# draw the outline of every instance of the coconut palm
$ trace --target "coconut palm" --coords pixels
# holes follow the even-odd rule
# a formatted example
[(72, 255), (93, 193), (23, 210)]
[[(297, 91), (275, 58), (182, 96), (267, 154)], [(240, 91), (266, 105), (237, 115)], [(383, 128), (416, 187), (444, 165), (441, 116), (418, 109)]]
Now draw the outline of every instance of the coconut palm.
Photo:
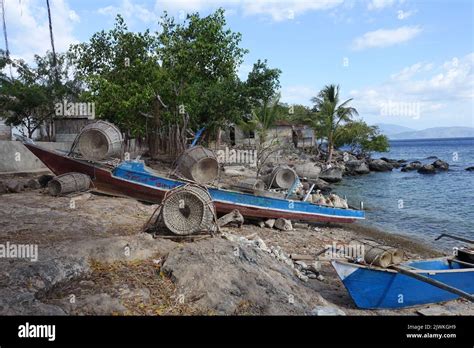
[(313, 110), (314, 112), (314, 116), (312, 122), (321, 133), (321, 135), (327, 137), (328, 149), (327, 163), (331, 162), (332, 158), (336, 129), (343, 124), (351, 121), (354, 115), (359, 115), (356, 109), (348, 105), (352, 100), (352, 98), (340, 103), (339, 102), (339, 85), (330, 84), (325, 86), (315, 98), (314, 96), (311, 100), (314, 104)]

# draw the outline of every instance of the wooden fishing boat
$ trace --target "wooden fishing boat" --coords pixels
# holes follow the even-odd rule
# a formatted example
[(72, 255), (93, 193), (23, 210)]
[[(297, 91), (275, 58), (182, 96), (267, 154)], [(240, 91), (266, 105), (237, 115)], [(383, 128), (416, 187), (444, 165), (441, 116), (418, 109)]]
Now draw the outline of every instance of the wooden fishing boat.
[(365, 309), (375, 309), (384, 308), (393, 309), (446, 301), (455, 299), (464, 293), (467, 298), (471, 298), (474, 293), (474, 265), (451, 258), (441, 258), (428, 260), (414, 261), (404, 263), (394, 269), (373, 267), (333, 259), (332, 264), (357, 307)]
[[(93, 184), (93, 190), (111, 195), (132, 197), (138, 200), (159, 204), (167, 191), (185, 184), (185, 181), (162, 177), (151, 169), (146, 167), (141, 161), (124, 161), (115, 166), (108, 165), (73, 157), (54, 151), (44, 149), (31, 142), (24, 142), (25, 146), (43, 162), (54, 174), (58, 175), (70, 172), (76, 172), (89, 175)], [(364, 212), (353, 209), (346, 209), (322, 206), (307, 202), (278, 198), (266, 197), (208, 186), (207, 188), (215, 205), (217, 213), (222, 214), (238, 209), (242, 215), (248, 218), (283, 218), (300, 221), (313, 222), (327, 222), (350, 223), (364, 218)]]

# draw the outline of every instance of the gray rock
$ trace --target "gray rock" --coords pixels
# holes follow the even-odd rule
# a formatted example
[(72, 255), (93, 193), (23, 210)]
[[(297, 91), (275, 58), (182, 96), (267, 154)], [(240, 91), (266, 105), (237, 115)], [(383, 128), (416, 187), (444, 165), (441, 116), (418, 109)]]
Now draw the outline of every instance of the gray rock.
[(30, 181), (29, 179), (26, 185), (27, 187), (34, 190), (37, 189), (41, 188), (41, 186), (38, 180), (34, 179), (30, 179)]
[(13, 179), (11, 179), (6, 181), (6, 187), (8, 192), (13, 193), (18, 193), (22, 191), (24, 187), (23, 183), (19, 182), (20, 181)]
[(332, 190), (329, 183), (324, 180), (319, 178), (319, 179), (312, 180), (308, 183), (313, 184), (315, 184), (314, 190), (319, 190), (322, 192), (327, 193), (331, 191)]
[(392, 164), (381, 159), (374, 159), (376, 160), (371, 160), (369, 163), (369, 168), (371, 171), (380, 172), (385, 172), (390, 171), (393, 169), (393, 165)]
[(331, 183), (338, 182), (342, 180), (343, 169), (338, 167), (331, 167), (324, 170), (320, 173), (319, 178), (323, 180)]
[(311, 315), (318, 316), (345, 316), (346, 314), (345, 312), (338, 308), (333, 306), (317, 306), (311, 311)]
[(248, 314), (271, 315), (301, 315), (307, 313), (308, 309), (324, 303), (320, 295), (307, 285), (299, 280), (290, 266), (268, 253), (250, 245), (237, 244), (225, 239), (213, 238), (186, 244), (170, 252), (162, 268), (163, 272), (169, 275), (180, 293), (186, 294), (186, 298), (197, 298), (193, 303), (195, 306), (212, 310), (217, 314), (233, 314), (238, 310), (240, 302), (249, 304)]
[(269, 228), (273, 228), (275, 223), (275, 219), (269, 219), (265, 221), (265, 226)]
[(426, 164), (428, 165), (424, 165), (418, 169), (418, 173), (425, 174), (435, 174), (436, 172), (436, 168), (431, 164)]
[(293, 229), (291, 221), (286, 219), (281, 218), (277, 218), (274, 225), (274, 228), (284, 231), (290, 231)]
[(361, 160), (353, 160), (345, 162), (346, 173), (350, 175), (357, 175), (366, 174), (370, 173), (369, 167), (367, 165), (365, 161)]
[(417, 170), (421, 168), (422, 167), (422, 163), (419, 161), (413, 161), (406, 165), (400, 170), (403, 172), (405, 172)]
[(7, 192), (7, 188), (4, 182), (2, 181), (0, 181), (0, 194), (8, 193)]
[(472, 167), (468, 167), (464, 170), (469, 171), (474, 171), (474, 166), (470, 166)]
[(102, 315), (121, 314), (125, 312), (126, 308), (122, 305), (118, 299), (112, 298), (109, 294), (105, 293), (101, 293), (88, 296), (82, 299), (77, 299), (76, 305), (81, 308), (81, 312), (94, 315)]
[(432, 163), (432, 165), (438, 170), (443, 171), (447, 171), (449, 168), (449, 164), (446, 162), (439, 159)]
[(306, 162), (308, 163), (300, 164), (296, 165), (294, 168), (298, 176), (302, 178), (313, 179), (317, 179), (322, 171), (321, 166), (316, 163)]

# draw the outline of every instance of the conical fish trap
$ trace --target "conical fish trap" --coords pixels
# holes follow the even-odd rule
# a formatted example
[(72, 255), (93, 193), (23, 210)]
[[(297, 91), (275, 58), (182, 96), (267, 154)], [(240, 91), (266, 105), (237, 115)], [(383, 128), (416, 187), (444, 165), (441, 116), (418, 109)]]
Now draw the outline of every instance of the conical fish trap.
[(212, 151), (201, 146), (195, 146), (184, 151), (177, 160), (176, 172), (188, 179), (196, 182), (200, 184), (206, 184), (210, 183), (216, 179), (219, 173), (219, 165), (217, 159)]
[(67, 173), (54, 177), (47, 185), (49, 194), (54, 196), (58, 196), (74, 192), (79, 192), (88, 190), (91, 184), (90, 176), (81, 173), (71, 172), (72, 173)]
[(112, 157), (119, 157), (121, 154), (123, 139), (120, 130), (114, 125), (108, 122), (102, 121), (98, 121), (84, 126), (78, 136), (78, 147), (80, 152), (84, 158), (92, 160), (100, 160)]
[(162, 221), (167, 228), (173, 233), (179, 235), (188, 235), (204, 231), (210, 231), (214, 224), (215, 209), (210, 196), (206, 189), (196, 186), (187, 185), (173, 190), (167, 196), (162, 203), (162, 209), (161, 213)]
[(286, 166), (279, 166), (274, 168), (271, 174), (267, 175), (264, 180), (265, 180), (268, 186), (278, 188), (287, 189), (291, 188), (297, 178), (296, 172), (292, 169)]

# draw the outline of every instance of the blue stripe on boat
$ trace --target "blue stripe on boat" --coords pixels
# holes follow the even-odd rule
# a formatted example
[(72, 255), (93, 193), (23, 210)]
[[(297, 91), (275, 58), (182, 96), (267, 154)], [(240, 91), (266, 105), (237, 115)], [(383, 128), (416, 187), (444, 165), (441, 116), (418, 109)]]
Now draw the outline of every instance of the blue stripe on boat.
[[(250, 194), (214, 188), (209, 187), (208, 190), (213, 200), (219, 202), (240, 205), (249, 207), (301, 214), (316, 215), (345, 219), (364, 219), (365, 215), (363, 211), (320, 206), (307, 202), (289, 200), (276, 198), (257, 196)], [(113, 177), (157, 189), (166, 191), (183, 185), (184, 182), (161, 177), (149, 172), (144, 166), (143, 162), (129, 161), (125, 161), (115, 168), (113, 172)]]

